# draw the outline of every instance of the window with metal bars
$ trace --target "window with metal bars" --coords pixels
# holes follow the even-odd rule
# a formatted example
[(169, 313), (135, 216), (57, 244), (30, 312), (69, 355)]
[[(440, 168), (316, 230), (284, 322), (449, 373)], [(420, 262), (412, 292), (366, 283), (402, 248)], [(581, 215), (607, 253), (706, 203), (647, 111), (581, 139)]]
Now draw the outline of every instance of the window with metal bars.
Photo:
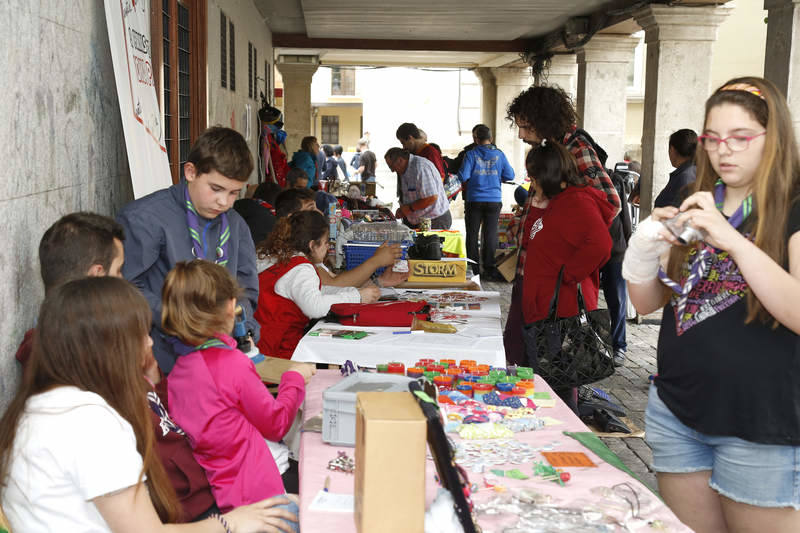
[(355, 70), (351, 68), (331, 67), (331, 95), (348, 96), (355, 95)]
[(253, 47), (251, 42), (248, 42), (248, 97), (253, 98), (253, 65), (252, 61), (253, 57)]
[(206, 126), (206, 83), (205, 79), (207, 27), (207, 0), (151, 0), (151, 36), (154, 43), (161, 42), (162, 46), (155, 46), (151, 52), (157, 91), (161, 105), (164, 147), (167, 153), (173, 182), (177, 182), (181, 175), (181, 169), (188, 156), (192, 144)]
[(230, 90), (235, 92), (236, 88), (236, 79), (235, 74), (236, 70), (235, 51), (235, 29), (233, 23), (229, 21), (229, 84)]
[(321, 136), (323, 144), (329, 144), (334, 145), (339, 143), (339, 116), (331, 116), (323, 115), (321, 118), (321, 130), (322, 132)]
[(224, 13), (220, 12), (220, 19), (221, 23), (220, 28), (220, 53), (221, 65), (220, 63), (221, 71), (221, 87), (227, 88), (227, 72), (228, 68), (227, 63), (227, 18)]

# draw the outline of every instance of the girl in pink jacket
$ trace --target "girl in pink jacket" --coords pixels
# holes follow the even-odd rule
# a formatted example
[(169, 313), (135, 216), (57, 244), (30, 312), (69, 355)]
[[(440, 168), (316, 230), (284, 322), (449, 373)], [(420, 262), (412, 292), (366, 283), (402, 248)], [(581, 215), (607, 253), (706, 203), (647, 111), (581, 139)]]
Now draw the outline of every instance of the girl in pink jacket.
[(263, 384), (251, 360), (236, 348), (236, 341), (227, 334), (233, 330), (238, 286), (224, 267), (205, 261), (179, 262), (166, 277), (162, 295), (162, 324), (164, 331), (178, 339), (175, 347), (179, 357), (168, 378), (171, 415), (185, 432), (191, 443), (195, 459), (205, 470), (218, 506), (223, 511), (285, 492), (277, 466), (264, 439), (280, 441), (289, 429), (304, 398), (305, 384), (314, 371), (310, 366), (298, 364), (282, 376), (278, 396), (274, 399)]

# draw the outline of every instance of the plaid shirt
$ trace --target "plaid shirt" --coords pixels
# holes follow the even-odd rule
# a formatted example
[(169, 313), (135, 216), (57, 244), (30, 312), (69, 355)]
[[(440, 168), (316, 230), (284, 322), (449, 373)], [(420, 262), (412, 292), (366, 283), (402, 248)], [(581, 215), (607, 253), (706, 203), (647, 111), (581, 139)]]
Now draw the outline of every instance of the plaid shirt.
[[(616, 207), (616, 212), (620, 212), (621, 204), (616, 189), (592, 146), (586, 140), (583, 136), (577, 135), (570, 141), (577, 128), (573, 126), (571, 130), (567, 132), (562, 142), (571, 154), (576, 158), (579, 172), (591, 185), (606, 194), (609, 202)], [(516, 272), (517, 276), (523, 276), (527, 250), (527, 240), (523, 232), (527, 231), (526, 222), (534, 194), (531, 187), (520, 222), (517, 237), (519, 252)]]

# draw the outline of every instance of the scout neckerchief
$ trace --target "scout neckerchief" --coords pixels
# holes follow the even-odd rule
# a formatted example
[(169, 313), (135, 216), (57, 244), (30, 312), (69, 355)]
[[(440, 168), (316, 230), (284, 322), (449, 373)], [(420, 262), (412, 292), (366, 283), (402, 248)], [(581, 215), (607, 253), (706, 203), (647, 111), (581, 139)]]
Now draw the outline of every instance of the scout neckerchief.
[[(706, 270), (706, 259), (713, 248), (705, 243), (701, 243), (702, 248), (696, 255), (694, 260), (689, 266), (689, 274), (683, 286), (672, 280), (663, 269), (659, 267), (658, 278), (678, 295), (676, 308), (678, 320), (682, 321), (689, 294), (698, 280), (702, 279)], [(753, 208), (752, 201), (752, 195), (748, 195), (727, 221), (733, 226), (736, 230), (752, 212)], [(725, 196), (725, 185), (721, 179), (715, 183), (714, 196), (717, 209), (722, 210)]]
[(231, 350), (232, 348), (221, 340), (213, 337), (198, 346), (189, 345), (172, 336), (167, 336), (166, 340), (171, 343), (174, 351), (177, 356), (181, 356), (214, 347)]
[[(185, 189), (185, 202), (189, 234), (192, 242), (192, 252), (195, 258), (210, 260), (206, 255), (204, 240), (204, 234), (202, 238), (201, 235), (205, 232), (201, 228), (201, 224), (199, 216), (190, 198), (187, 185)], [(215, 262), (222, 266), (226, 266), (228, 259), (228, 247), (230, 235), (230, 229), (227, 214), (223, 212), (220, 216), (221, 220), (221, 227), (218, 242), (215, 248)]]
[(218, 347), (230, 350), (232, 348), (221, 340), (216, 338), (211, 338), (205, 342), (195, 347), (194, 346), (195, 351), (199, 351), (214, 347)]

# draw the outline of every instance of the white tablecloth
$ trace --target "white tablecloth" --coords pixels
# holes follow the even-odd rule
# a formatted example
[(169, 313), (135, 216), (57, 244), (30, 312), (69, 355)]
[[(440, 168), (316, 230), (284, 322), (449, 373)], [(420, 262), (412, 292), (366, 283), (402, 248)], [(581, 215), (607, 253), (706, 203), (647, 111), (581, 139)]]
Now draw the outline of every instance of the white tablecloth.
[[(452, 312), (462, 317), (455, 325), (459, 332), (452, 334), (422, 333), (418, 334), (393, 334), (410, 328), (368, 327), (342, 326), (336, 323), (318, 322), (309, 333), (322, 329), (338, 329), (367, 331), (373, 333), (361, 340), (305, 335), (296, 348), (292, 359), (296, 361), (335, 364), (342, 364), (349, 359), (358, 365), (372, 367), (378, 364), (395, 361), (404, 363), (408, 368), (422, 358), (443, 359), (472, 359), (478, 363), (504, 367), (505, 359), (500, 318), (499, 293), (486, 291), (426, 290), (422, 291), (397, 290), (401, 293), (411, 293), (415, 296), (436, 295), (447, 293), (464, 292), (479, 300), (480, 309), (457, 309)], [(385, 294), (396, 292), (383, 290)]]

